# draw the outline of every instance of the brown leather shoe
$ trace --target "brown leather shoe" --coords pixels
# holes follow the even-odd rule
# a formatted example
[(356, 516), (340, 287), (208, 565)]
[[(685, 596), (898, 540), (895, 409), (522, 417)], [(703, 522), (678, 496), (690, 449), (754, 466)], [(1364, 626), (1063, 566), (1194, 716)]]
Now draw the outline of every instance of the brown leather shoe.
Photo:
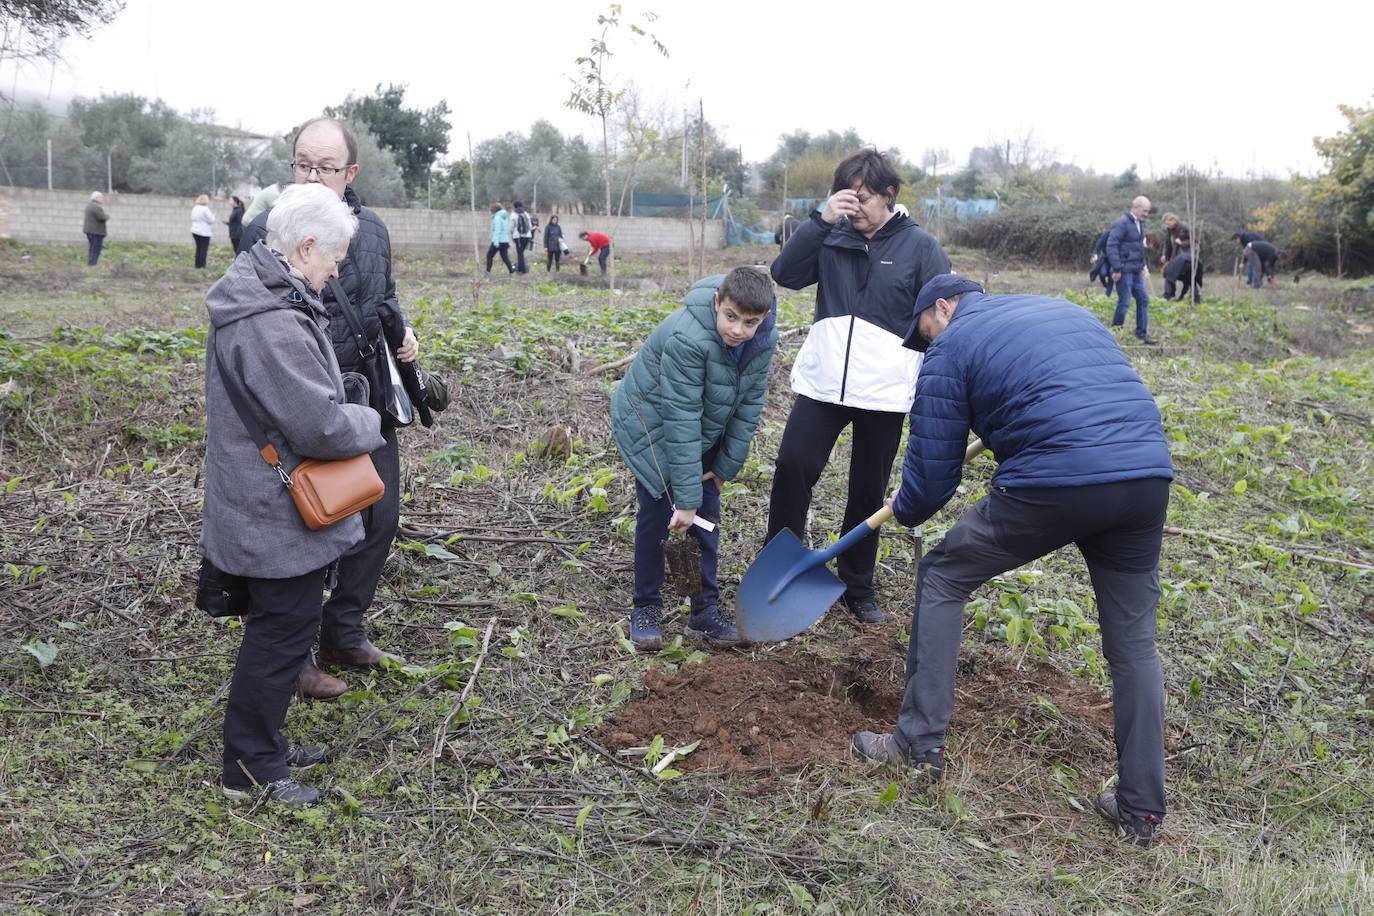
[(400, 656), (382, 651), (366, 639), (359, 647), (351, 649), (336, 649), (320, 646), (317, 653), (319, 663), (362, 670), (381, 669), (383, 659), (388, 658), (404, 665), (404, 661)]
[(298, 676), (296, 683), (297, 688), (303, 697), (322, 700), (332, 700), (349, 690), (346, 682), (323, 671), (312, 661), (307, 661)]

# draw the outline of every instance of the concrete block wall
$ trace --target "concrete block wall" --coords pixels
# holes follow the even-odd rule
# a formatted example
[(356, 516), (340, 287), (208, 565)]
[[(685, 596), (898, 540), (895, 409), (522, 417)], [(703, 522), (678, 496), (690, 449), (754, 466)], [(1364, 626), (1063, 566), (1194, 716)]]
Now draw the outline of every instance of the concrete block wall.
[[(0, 186), (0, 237), (27, 243), (74, 244), (86, 242), (81, 226), (89, 192), (66, 191)], [(375, 211), (387, 224), (396, 251), (470, 251), (474, 245), (483, 253), (489, 241), (490, 214), (482, 212), (379, 208)], [(112, 193), (106, 195), (108, 240), (190, 245), (190, 214), (195, 198)], [(585, 252), (585, 243), (576, 238), (579, 231), (587, 230), (611, 233), (615, 249), (627, 253), (687, 251), (689, 222), (681, 219), (620, 218), (612, 231), (608, 219), (591, 215), (559, 215), (569, 245), (574, 253)], [(217, 220), (212, 243), (228, 244), (227, 221), (230, 206), (226, 200), (210, 201)], [(706, 247), (724, 247), (724, 223), (714, 219), (706, 224)], [(542, 238), (538, 238), (535, 254), (542, 256)], [(541, 225), (547, 222), (547, 214), (540, 214)]]

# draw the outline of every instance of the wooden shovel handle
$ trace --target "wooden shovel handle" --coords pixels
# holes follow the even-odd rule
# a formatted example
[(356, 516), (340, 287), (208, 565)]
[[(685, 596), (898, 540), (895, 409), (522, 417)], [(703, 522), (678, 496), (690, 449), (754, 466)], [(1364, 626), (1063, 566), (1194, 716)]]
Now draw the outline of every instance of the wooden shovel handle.
[[(865, 523), (871, 530), (876, 530), (893, 517), (893, 511), (890, 505), (885, 505), (866, 519)], [(987, 448), (982, 439), (976, 439), (967, 446), (963, 463), (967, 465)]]

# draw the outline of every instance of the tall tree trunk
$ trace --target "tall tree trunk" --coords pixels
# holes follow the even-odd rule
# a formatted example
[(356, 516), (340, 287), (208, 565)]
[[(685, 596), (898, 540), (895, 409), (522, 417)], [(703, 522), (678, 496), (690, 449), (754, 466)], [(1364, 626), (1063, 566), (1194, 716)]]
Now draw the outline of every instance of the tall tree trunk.
[[(609, 223), (612, 213), (611, 200), (611, 184), (607, 120), (607, 115), (603, 114), (601, 118), (603, 130), (603, 178), (605, 197), (605, 207), (606, 219)], [(608, 265), (608, 286), (611, 297), (613, 298), (615, 287), (615, 265), (614, 246), (607, 255)], [(607, 230), (609, 235), (609, 224)]]

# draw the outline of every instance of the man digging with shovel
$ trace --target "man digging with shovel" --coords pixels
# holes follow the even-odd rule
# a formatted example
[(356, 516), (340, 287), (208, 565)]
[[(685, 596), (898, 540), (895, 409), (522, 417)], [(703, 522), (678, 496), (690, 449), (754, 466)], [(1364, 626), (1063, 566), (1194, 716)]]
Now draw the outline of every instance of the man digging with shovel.
[(901, 486), (891, 500), (898, 521), (917, 527), (950, 500), (958, 484), (970, 429), (982, 439), (999, 462), (987, 497), (974, 504), (920, 564), (910, 634), (904, 698), (893, 734), (857, 733), (851, 747), (861, 758), (910, 766), (931, 780), (943, 776), (945, 735), (954, 709), (956, 669), (966, 602), (973, 591), (992, 578), (1074, 542), (1083, 556), (1095, 591), (1104, 650), (1112, 676), (1118, 783), (1095, 799), (1094, 807), (1134, 844), (1148, 845), (1165, 813), (1162, 670), (1155, 642), (1160, 547), (1172, 468), (1158, 407), (1110, 332), (1086, 310), (1067, 301), (1030, 295), (986, 296), (979, 285), (957, 274), (939, 275), (921, 288), (906, 346), (926, 353), (910, 417), (910, 430)]

